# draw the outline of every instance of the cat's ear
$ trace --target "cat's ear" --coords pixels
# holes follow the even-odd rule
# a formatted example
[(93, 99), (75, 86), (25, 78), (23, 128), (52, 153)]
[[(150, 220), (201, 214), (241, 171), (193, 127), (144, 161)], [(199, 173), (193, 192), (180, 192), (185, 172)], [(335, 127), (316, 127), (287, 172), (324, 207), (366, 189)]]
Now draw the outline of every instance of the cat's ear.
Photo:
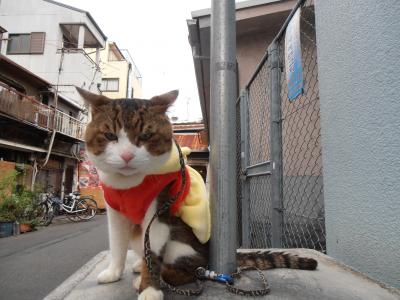
[(160, 95), (152, 97), (150, 100), (152, 108), (158, 112), (163, 113), (165, 113), (170, 106), (174, 103), (178, 96), (179, 92), (178, 90), (174, 90), (167, 93)]
[(111, 100), (103, 95), (101, 95), (95, 94), (81, 88), (77, 87), (76, 88), (77, 90), (80, 95), (81, 95), (85, 102), (87, 104), (91, 107), (92, 111), (92, 113), (94, 113), (98, 110), (95, 109), (100, 106), (104, 105), (113, 100)]

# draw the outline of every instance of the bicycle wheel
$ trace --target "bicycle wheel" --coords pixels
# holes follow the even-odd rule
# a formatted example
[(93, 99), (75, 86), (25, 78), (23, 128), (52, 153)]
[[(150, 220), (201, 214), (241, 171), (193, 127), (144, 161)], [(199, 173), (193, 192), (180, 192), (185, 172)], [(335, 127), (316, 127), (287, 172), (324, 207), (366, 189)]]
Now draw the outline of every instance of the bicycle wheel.
[(72, 212), (70, 213), (67, 211), (65, 211), (65, 213), (67, 217), (70, 221), (76, 222), (81, 221), (81, 217), (80, 219), (79, 214), (83, 213), (85, 209), (86, 208), (78, 208), (78, 204), (76, 204)]
[(80, 212), (78, 215), (78, 216), (81, 220), (85, 220), (87, 221), (91, 219), (96, 215), (97, 211), (97, 202), (94, 200), (90, 198), (82, 198), (78, 203), (76, 207)]
[(43, 226), (47, 226), (51, 223), (53, 218), (54, 218), (54, 210), (52, 205), (47, 202), (44, 202), (40, 204), (38, 211), (38, 217), (39, 225)]

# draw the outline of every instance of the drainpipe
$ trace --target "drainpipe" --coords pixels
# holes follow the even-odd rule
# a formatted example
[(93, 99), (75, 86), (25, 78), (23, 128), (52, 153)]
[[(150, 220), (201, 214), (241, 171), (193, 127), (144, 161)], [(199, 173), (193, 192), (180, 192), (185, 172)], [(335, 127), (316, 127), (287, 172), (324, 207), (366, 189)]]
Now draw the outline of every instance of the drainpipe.
[[(56, 131), (55, 127), (52, 133), (50, 141), (48, 150), (47, 151), (46, 157), (44, 163), (40, 166), (42, 167), (46, 166), (46, 165), (48, 162), (50, 156), (54, 141), (56, 132)], [(56, 118), (54, 116), (54, 124)]]
[(127, 84), (126, 89), (126, 98), (134, 98), (133, 97), (133, 95), (132, 95), (129, 97), (130, 90), (130, 86), (131, 78), (132, 67), (131, 63), (128, 62), (127, 79), (126, 86)]
[(36, 178), (38, 171), (38, 165), (36, 157), (35, 156), (33, 163), (32, 179), (31, 184), (30, 190), (33, 191), (34, 191), (34, 187), (36, 179)]
[(60, 191), (60, 198), (63, 199), (64, 199), (65, 189), (66, 170), (67, 166), (65, 159), (64, 158), (62, 165), (62, 170), (63, 168), (62, 175)]
[(236, 188), (236, 81), (236, 35), (235, 0), (212, 0), (211, 27), (211, 55), (210, 74), (211, 78), (210, 123), (210, 200), (212, 216), (212, 228), (210, 246), (210, 256), (211, 269), (221, 273), (231, 274), (236, 271), (236, 255), (237, 239), (236, 235), (237, 217)]
[(45, 160), (41, 167), (44, 167), (48, 162), (50, 156), (54, 141), (57, 129), (56, 128), (57, 115), (58, 101), (58, 91), (60, 76), (62, 68), (62, 66), (64, 58), (64, 48), (62, 48), (61, 51), (60, 61), (59, 65), (57, 81), (56, 90), (55, 88), (54, 107), (53, 126), (53, 130), (49, 146)]

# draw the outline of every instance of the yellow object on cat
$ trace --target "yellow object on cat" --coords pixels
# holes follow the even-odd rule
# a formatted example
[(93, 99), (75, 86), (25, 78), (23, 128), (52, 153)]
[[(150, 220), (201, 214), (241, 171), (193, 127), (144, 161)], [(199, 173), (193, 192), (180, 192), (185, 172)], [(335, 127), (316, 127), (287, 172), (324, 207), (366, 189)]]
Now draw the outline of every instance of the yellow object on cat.
[[(208, 196), (202, 176), (194, 169), (189, 166), (186, 166), (190, 176), (190, 188), (188, 194), (180, 206), (177, 216), (181, 218), (186, 224), (192, 228), (194, 234), (201, 243), (205, 243), (210, 239), (211, 224), (209, 204)], [(163, 174), (172, 172), (176, 172), (180, 170), (179, 153), (176, 145), (173, 142), (173, 146), (169, 160), (167, 161), (159, 171), (155, 172), (155, 174)], [(187, 147), (183, 147), (181, 148), (186, 164), (187, 160), (187, 156), (191, 153), (191, 149)]]

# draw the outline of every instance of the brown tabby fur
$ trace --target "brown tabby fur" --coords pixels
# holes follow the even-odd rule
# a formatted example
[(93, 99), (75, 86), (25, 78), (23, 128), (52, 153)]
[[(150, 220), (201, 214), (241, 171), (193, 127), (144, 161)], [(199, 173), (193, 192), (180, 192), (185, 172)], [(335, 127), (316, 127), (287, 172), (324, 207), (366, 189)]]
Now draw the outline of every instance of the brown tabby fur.
[[(157, 156), (171, 150), (172, 130), (171, 124), (165, 113), (168, 108), (176, 98), (177, 92), (170, 93), (147, 100), (133, 99), (123, 99), (111, 100), (103, 96), (96, 95), (77, 89), (91, 106), (92, 114), (92, 121), (88, 124), (85, 135), (86, 145), (88, 150), (97, 155), (101, 154), (109, 142), (103, 135), (107, 132), (117, 133), (121, 128), (125, 128), (131, 143), (139, 147), (144, 145), (152, 155)], [(175, 285), (185, 284), (195, 280), (195, 271), (198, 266), (207, 267), (208, 261), (208, 243), (202, 245), (194, 235), (191, 228), (179, 218), (168, 214), (161, 217), (159, 221), (168, 225), (171, 231), (170, 241), (178, 241), (189, 245), (198, 253), (193, 256), (180, 258), (172, 265), (163, 263), (163, 255), (165, 247), (157, 258), (153, 252), (153, 267), (155, 271), (160, 273), (166, 282)], [(280, 268), (287, 268), (313, 270), (317, 268), (317, 261), (311, 258), (304, 258), (281, 252), (259, 251), (255, 253), (241, 253), (237, 255), (238, 266), (255, 266), (261, 269)], [(149, 286), (159, 288), (158, 283), (153, 281), (144, 262), (142, 263), (140, 292)], [(168, 199), (168, 186), (160, 194), (157, 200), (159, 206)], [(138, 238), (145, 229), (135, 224), (131, 236)], [(142, 142), (138, 136), (143, 133), (151, 133), (152, 137), (148, 141)]]

